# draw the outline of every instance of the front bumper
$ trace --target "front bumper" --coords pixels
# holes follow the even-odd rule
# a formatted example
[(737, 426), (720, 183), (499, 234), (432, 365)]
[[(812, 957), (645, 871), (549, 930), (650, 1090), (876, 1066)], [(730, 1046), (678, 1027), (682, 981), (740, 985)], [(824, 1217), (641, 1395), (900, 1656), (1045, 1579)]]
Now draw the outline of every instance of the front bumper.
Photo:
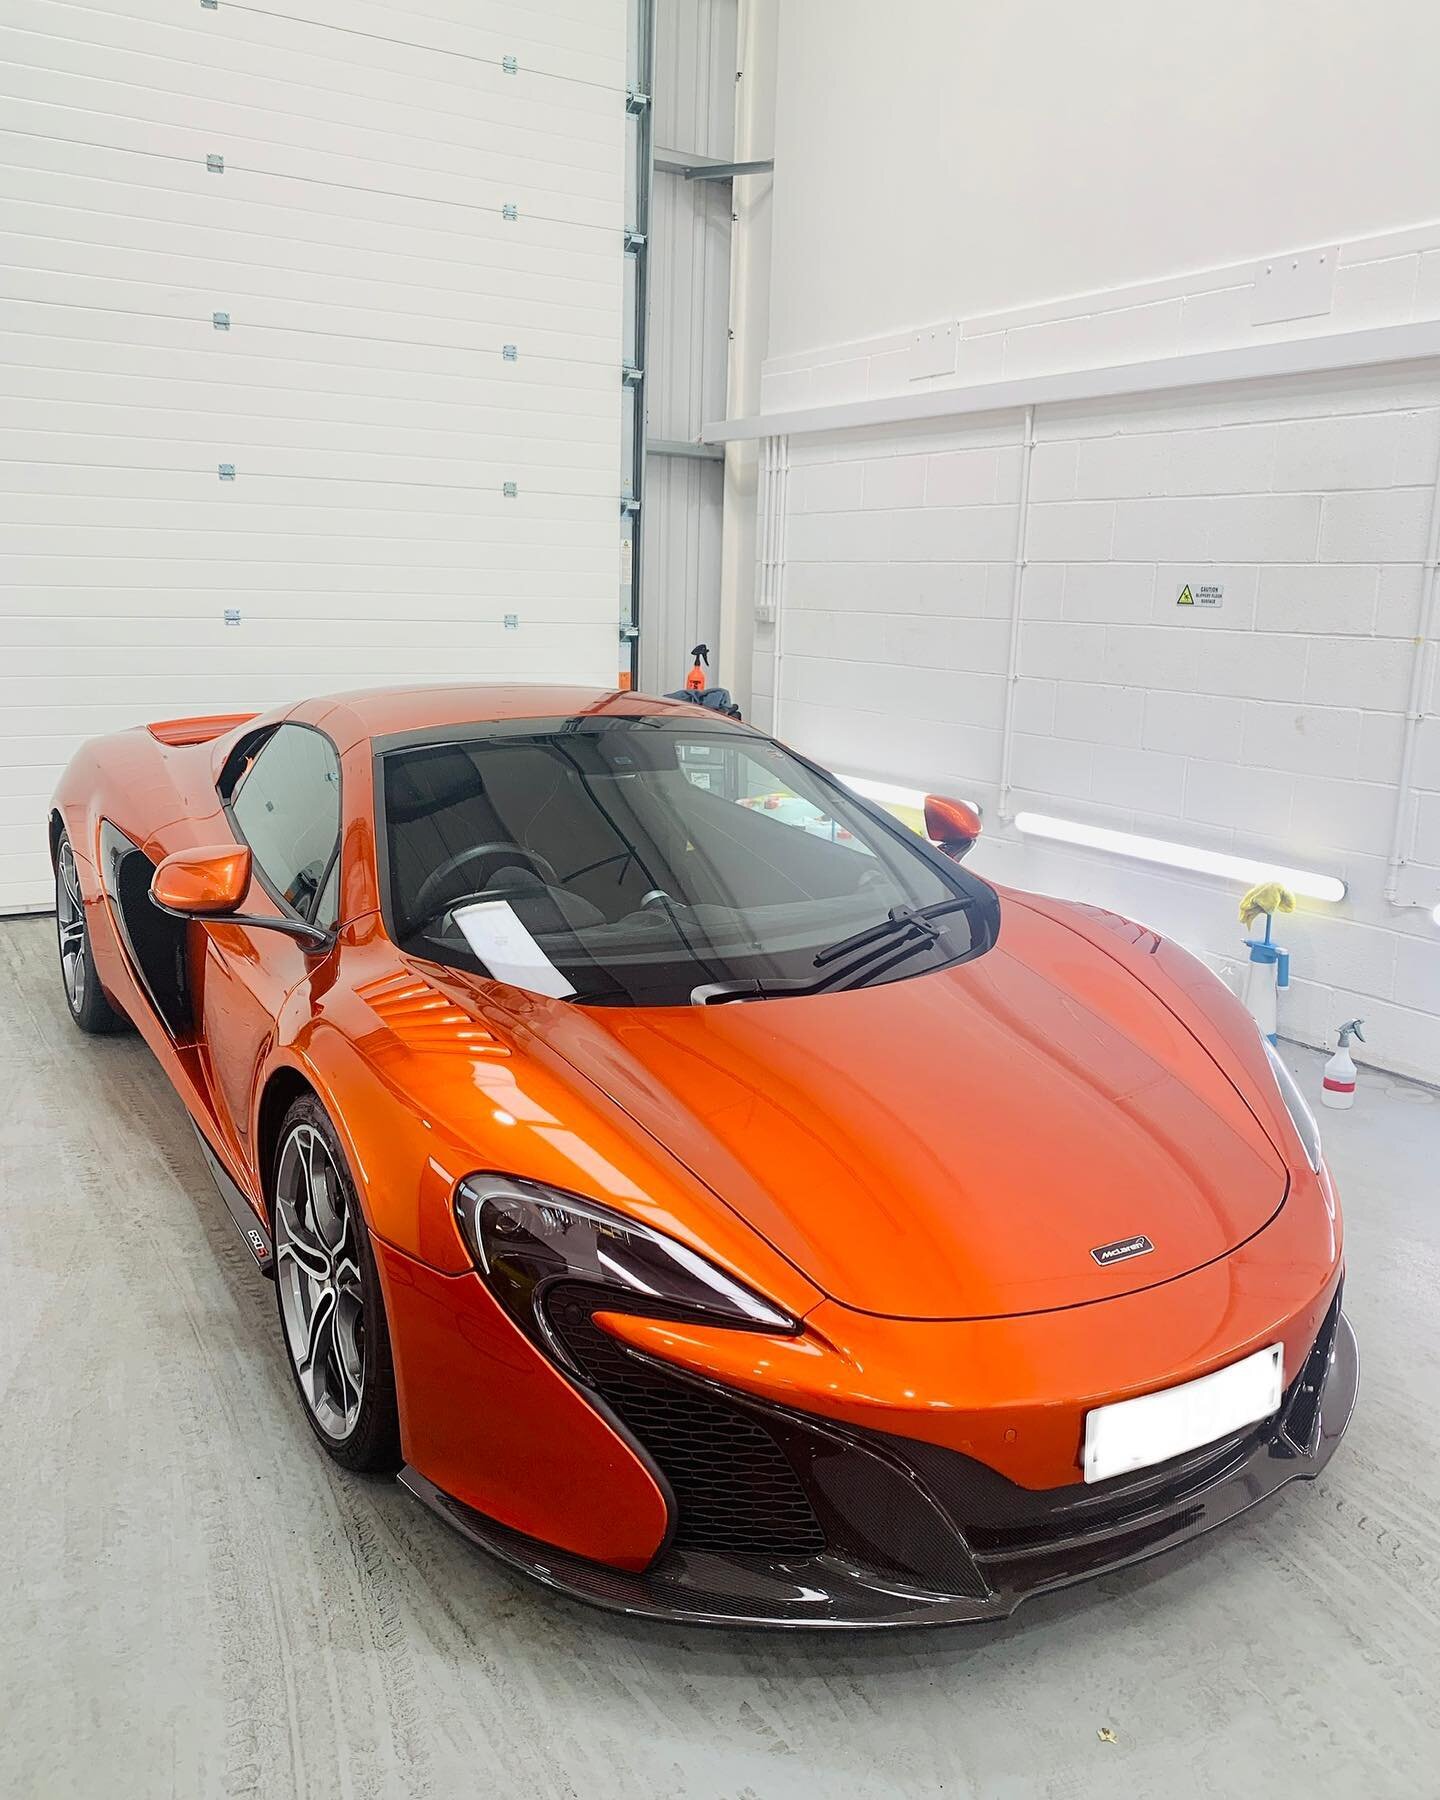
[(1103, 1483), (1040, 1491), (1021, 1488), (974, 1459), (936, 1445), (850, 1427), (757, 1401), (687, 1376), (619, 1347), (577, 1346), (593, 1358), (596, 1385), (624, 1419), (641, 1418), (639, 1432), (678, 1497), (678, 1527), (647, 1570), (632, 1574), (540, 1543), (474, 1511), (407, 1467), (402, 1485), (479, 1547), (562, 1593), (624, 1614), (693, 1623), (821, 1628), (855, 1628), (978, 1621), (1007, 1616), (1024, 1598), (1162, 1553), (1247, 1510), (1292, 1479), (1313, 1479), (1329, 1460), (1349, 1421), (1358, 1386), (1358, 1349), (1337, 1295), (1275, 1418), (1162, 1466)]

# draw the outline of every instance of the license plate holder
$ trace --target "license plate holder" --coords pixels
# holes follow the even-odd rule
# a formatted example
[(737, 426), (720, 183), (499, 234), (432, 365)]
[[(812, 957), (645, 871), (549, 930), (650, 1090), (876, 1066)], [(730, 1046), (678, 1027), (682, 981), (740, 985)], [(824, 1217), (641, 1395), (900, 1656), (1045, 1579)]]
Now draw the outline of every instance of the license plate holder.
[(1284, 1390), (1283, 1345), (1275, 1344), (1195, 1380), (1093, 1409), (1086, 1415), (1083, 1467), (1086, 1484), (1159, 1464), (1266, 1419), (1279, 1410)]

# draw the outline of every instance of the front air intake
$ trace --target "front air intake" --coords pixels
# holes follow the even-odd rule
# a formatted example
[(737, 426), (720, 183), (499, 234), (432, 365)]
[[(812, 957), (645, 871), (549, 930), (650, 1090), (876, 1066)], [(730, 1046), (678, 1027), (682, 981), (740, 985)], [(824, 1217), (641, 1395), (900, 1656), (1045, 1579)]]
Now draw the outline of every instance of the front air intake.
[(670, 1484), (678, 1508), (673, 1541), (677, 1548), (731, 1555), (801, 1556), (819, 1553), (827, 1540), (799, 1477), (777, 1441), (758, 1417), (730, 1406), (701, 1387), (671, 1379), (648, 1362), (634, 1356), (594, 1322), (595, 1291), (576, 1284), (560, 1284), (546, 1296), (546, 1314), (557, 1340), (612, 1410), (653, 1459)]

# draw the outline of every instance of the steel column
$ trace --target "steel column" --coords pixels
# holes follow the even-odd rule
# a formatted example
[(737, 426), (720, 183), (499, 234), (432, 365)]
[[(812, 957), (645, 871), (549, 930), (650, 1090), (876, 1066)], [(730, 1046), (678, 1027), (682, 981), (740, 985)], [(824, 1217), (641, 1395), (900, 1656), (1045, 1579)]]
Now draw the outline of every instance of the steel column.
[(649, 266), (654, 157), (653, 90), (656, 0), (632, 0), (637, 35), (635, 84), (627, 97), (627, 110), (635, 119), (635, 216), (626, 229), (626, 253), (634, 258), (635, 271), (631, 361), (621, 372), (632, 410), (631, 469), (624, 511), (632, 522), (628, 616), (622, 617), (619, 634), (627, 652), (630, 685), (638, 686), (639, 634), (642, 603), (643, 518), (647, 415), (646, 380), (649, 293)]

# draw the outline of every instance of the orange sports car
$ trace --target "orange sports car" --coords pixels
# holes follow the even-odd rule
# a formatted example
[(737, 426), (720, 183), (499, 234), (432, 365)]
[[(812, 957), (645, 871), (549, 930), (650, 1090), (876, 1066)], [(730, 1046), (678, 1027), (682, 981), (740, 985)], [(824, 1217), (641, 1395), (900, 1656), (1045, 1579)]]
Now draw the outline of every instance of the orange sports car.
[(788, 747), (688, 703), (563, 689), (454, 687), (318, 698), (269, 715), (160, 722), (87, 744), (64, 774), (50, 819), (64, 993), (82, 1030), (139, 1029), (188, 1107), (212, 1174), (277, 1299), (282, 1339), (309, 1422), (328, 1453), (351, 1469), (390, 1472), (475, 1544), (558, 1590), (627, 1612), (711, 1622), (855, 1627), (986, 1619), (1037, 1592), (1165, 1550), (1321, 1469), (1344, 1431), (1357, 1387), (1356, 1345), (1341, 1309), (1342, 1222), (1312, 1116), (1289, 1074), (1230, 991), (1180, 948), (1117, 915), (995, 887), (960, 866), (979, 822), (960, 802), (931, 800), (925, 840)]

